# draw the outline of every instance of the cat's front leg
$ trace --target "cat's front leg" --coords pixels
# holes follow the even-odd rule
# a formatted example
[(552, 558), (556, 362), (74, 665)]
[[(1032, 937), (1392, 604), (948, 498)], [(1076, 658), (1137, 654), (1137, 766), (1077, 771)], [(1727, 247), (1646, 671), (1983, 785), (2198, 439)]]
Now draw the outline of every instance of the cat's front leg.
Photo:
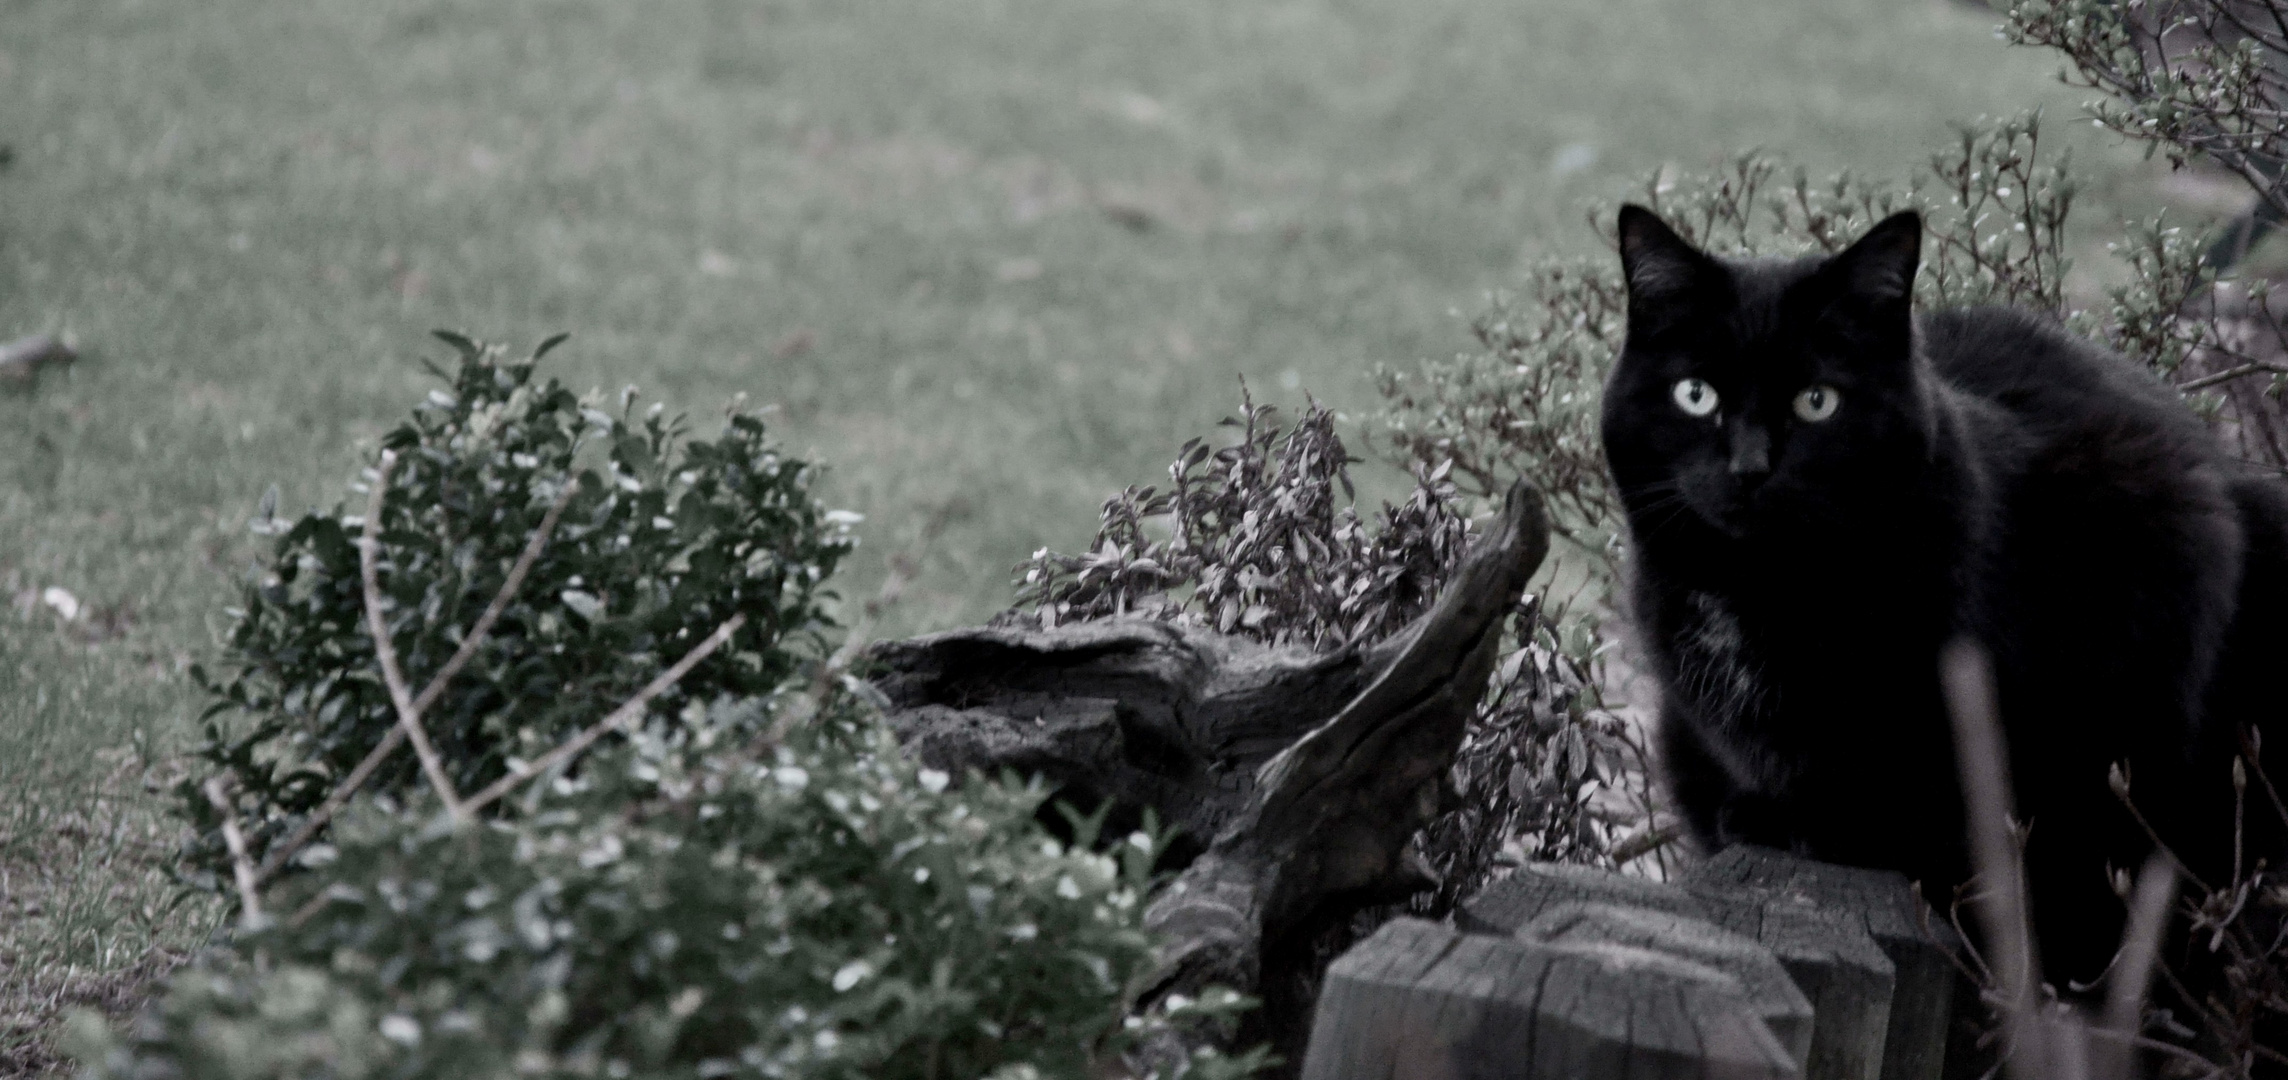
[(1808, 846), (1797, 811), (1784, 798), (1740, 784), (1706, 741), (1713, 736), (1701, 731), (1688, 711), (1672, 700), (1664, 704), (1657, 726), (1663, 770), (1669, 791), (1695, 843), (1707, 854), (1743, 842), (1804, 854)]
[(1736, 844), (1751, 844), (1808, 856), (1812, 854), (1810, 843), (1805, 837), (1797, 811), (1781, 798), (1759, 792), (1742, 790), (1737, 792), (1720, 807), (1716, 826), (1717, 850)]
[(1710, 854), (1724, 846), (1723, 809), (1743, 792), (1704, 740), (1692, 717), (1673, 699), (1664, 702), (1655, 724), (1662, 774), (1671, 798), (1695, 844)]

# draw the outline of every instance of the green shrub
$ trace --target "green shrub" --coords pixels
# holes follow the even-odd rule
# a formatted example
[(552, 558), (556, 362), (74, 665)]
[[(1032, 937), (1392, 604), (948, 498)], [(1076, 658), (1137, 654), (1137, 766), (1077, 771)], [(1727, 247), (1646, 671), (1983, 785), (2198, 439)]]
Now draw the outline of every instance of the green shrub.
[[(1186, 442), (1169, 468), (1170, 490), (1133, 486), (1105, 503), (1090, 552), (1069, 556), (1042, 549), (1019, 568), (1018, 603), (1029, 607), (1045, 626), (1128, 614), (1188, 622), (1266, 642), (1325, 648), (1382, 640), (1428, 609), (1439, 581), (1459, 562), (1468, 526), (1443, 475), (1420, 474), (1415, 492), (1402, 506), (1386, 506), (1370, 529), (1355, 510), (1347, 467), (1353, 460), (1337, 434), (1333, 412), (1313, 403), (1290, 429), (1281, 429), (1274, 406), (1256, 404), (1244, 391), (1240, 416), (1223, 421), (1239, 438), (1220, 450), (1197, 438)], [(1166, 517), (1166, 538), (1154, 539), (1147, 520)]]
[[(822, 653), (824, 582), (853, 545), (846, 516), (822, 510), (808, 493), (815, 469), (769, 443), (760, 413), (734, 405), (715, 442), (686, 442), (684, 422), (655, 405), (638, 417), (633, 388), (621, 395), (619, 416), (533, 372), (556, 338), (522, 361), (458, 335), (441, 334), (460, 354), (456, 370), (436, 372), (448, 383), (380, 441), (400, 458), (382, 504), (380, 570), (393, 644), (414, 690), (444, 663), (500, 588), (522, 547), (568, 484), (578, 485), (536, 564), (470, 663), (425, 713), (425, 727), (460, 791), (478, 789), (597, 719), (729, 617), (747, 616), (736, 637), (653, 703), (654, 715), (672, 716), (689, 702), (765, 694)], [(270, 560), (249, 583), (228, 640), (229, 677), (199, 676), (215, 696), (200, 757), (232, 780), (250, 843), (257, 857), (306, 818), (396, 723), (364, 617), (356, 539), (362, 510), (314, 511), (289, 524), (270, 516), (271, 496), (254, 528), (278, 536)], [(198, 834), (187, 865), (208, 888), (228, 874), (218, 815), (193, 779), (178, 794)], [(418, 778), (411, 754), (385, 761), (366, 788), (386, 795)]]
[[(200, 833), (193, 884), (235, 888), (241, 923), (121, 1032), (88, 1014), (74, 1020), (69, 1045), (93, 1077), (253, 1080), (292, 1077), (1078, 1077), (1100, 1073), (1140, 1039), (1225, 1023), (1248, 1002), (1226, 991), (1129, 1014), (1154, 955), (1141, 915), (1160, 836), (1107, 837), (1076, 814), (1070, 848), (1037, 828), (1046, 793), (1015, 778), (954, 780), (907, 761), (868, 706), (863, 687), (827, 660), (822, 583), (851, 544), (846, 517), (819, 508), (807, 488), (812, 469), (773, 450), (755, 413), (735, 409), (715, 443), (687, 443), (662, 413), (607, 415), (497, 350), (450, 335), (461, 364), (412, 421), (386, 436), (373, 552), (384, 623), (415, 693), (464, 641), (482, 641), (420, 720), (439, 758), (436, 773), (386, 756), (395, 713), (363, 611), (361, 519), (338, 512), (258, 525), (281, 538), (230, 639), (235, 675), (217, 683), (206, 776), (184, 782), (184, 805)], [(745, 625), (645, 706), (626, 709), (632, 693), (741, 616)], [(1181, 1070), (1202, 1079), (1247, 1075), (1264, 1059), (1202, 1052)], [(384, 764), (327, 825), (358, 760), (376, 751)], [(525, 763), (610, 730), (620, 735), (546, 769)], [(509, 794), (472, 814), (462, 801), (497, 779)], [(507, 599), (489, 637), (471, 630), (497, 596)], [(281, 839), (297, 823), (326, 826), (317, 843)], [(521, 589), (504, 589), (522, 552), (533, 552)], [(255, 722), (234, 735), (223, 722), (234, 711)]]
[(1032, 825), (1043, 792), (1018, 783), (961, 785), (911, 764), (847, 696), (780, 746), (752, 756), (731, 749), (784, 701), (726, 707), (636, 735), (499, 820), (455, 828), (418, 794), (402, 810), (372, 804), (340, 823), (316, 870), (281, 882), (264, 900), (285, 917), (239, 936), (227, 954), (176, 978), (171, 993), (120, 1037), (85, 1027), (75, 1048), (94, 1077), (184, 1076), (187, 1080), (305, 1077), (554, 1075), (844, 1078), (1082, 1076), (1134, 1036), (1121, 1025), (1129, 982), (1151, 959), (1139, 915), (1157, 840), (1142, 833), (1117, 840), (1109, 855), (1057, 844)]

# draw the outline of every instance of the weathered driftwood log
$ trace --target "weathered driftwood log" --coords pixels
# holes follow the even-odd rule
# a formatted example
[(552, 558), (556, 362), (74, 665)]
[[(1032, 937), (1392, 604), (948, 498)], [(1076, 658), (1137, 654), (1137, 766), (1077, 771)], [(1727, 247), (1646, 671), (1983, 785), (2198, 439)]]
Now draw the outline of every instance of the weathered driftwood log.
[[(1595, 982), (1599, 997), (1588, 1001), (1572, 981), (1507, 983), (1480, 969), (1472, 993), (1502, 1007), (1440, 1006), (1455, 995), (1453, 961), (1426, 954), (1407, 963), (1385, 955), (1395, 939), (1362, 946), (1333, 965), (1320, 1003), (1304, 1074), (1310, 1080), (1392, 1075), (1375, 1065), (1402, 1048), (1407, 1058), (1467, 1062), (1457, 1075), (1492, 1077), (1687, 1075), (1800, 1075), (1810, 1080), (1932, 1080), (1939, 1075), (1951, 981), (1941, 945), (1923, 933), (1911, 889), (1896, 875), (1819, 864), (1765, 849), (1734, 847), (1697, 866), (1681, 882), (1665, 884), (1582, 867), (1534, 865), (1485, 889), (1456, 918), (1461, 941), (1501, 941), (1454, 955), (1504, 955), (1536, 981), (1547, 962), (1527, 955), (1586, 941), (1603, 945), (1586, 953), (1618, 972), (1644, 951), (1665, 955), (1668, 969)], [(1661, 1020), (1676, 993), (1674, 964), (1699, 965), (1732, 980), (1734, 989), (1699, 990), (1695, 1007), (1725, 1014), (1687, 1032)], [(1762, 1062), (1735, 1038), (1707, 1038), (1708, 1031), (1734, 1032), (1758, 1025), (1785, 1051), (1781, 1065)], [(1769, 990), (1774, 970), (1783, 971), (1795, 998)], [(1574, 1072), (1580, 1052), (1610, 1071)], [(1424, 1029), (1416, 1018), (1426, 1011), (1444, 1018)], [(1537, 1034), (1514, 1045), (1518, 1028)], [(1739, 959), (1743, 949), (1764, 961)]]
[(1112, 620), (1055, 628), (993, 627), (965, 629), (879, 646), (872, 651), (894, 730), (923, 761), (941, 769), (1040, 774), (1085, 809), (1106, 798), (1131, 808), (1149, 807), (1193, 840), (1180, 876), (1151, 902), (1147, 918), (1169, 943), (1154, 993), (1189, 992), (1213, 983), (1252, 991), (1262, 983), (1265, 952), (1305, 924), (1408, 895), (1429, 883), (1428, 871), (1408, 845), (1436, 810), (1464, 728), (1492, 673), (1502, 623), (1548, 550), (1548, 524), (1539, 494), (1523, 482), (1510, 490), (1499, 525), (1481, 538), (1443, 587), (1434, 608), (1398, 635), (1373, 647), (1322, 652), (1267, 647), (1193, 627), (1143, 620)]

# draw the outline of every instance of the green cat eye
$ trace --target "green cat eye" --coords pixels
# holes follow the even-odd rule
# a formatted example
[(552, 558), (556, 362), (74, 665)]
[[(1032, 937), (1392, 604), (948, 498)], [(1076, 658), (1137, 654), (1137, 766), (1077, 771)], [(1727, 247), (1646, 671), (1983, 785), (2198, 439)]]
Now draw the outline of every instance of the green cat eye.
[(1716, 410), (1718, 403), (1718, 395), (1712, 386), (1703, 380), (1696, 378), (1686, 378), (1676, 383), (1672, 390), (1672, 398), (1679, 409), (1688, 415), (1697, 418), (1708, 416)]
[(1821, 422), (1832, 416), (1839, 405), (1840, 395), (1835, 388), (1824, 385), (1814, 385), (1799, 392), (1793, 400), (1793, 411), (1801, 419), (1808, 422)]

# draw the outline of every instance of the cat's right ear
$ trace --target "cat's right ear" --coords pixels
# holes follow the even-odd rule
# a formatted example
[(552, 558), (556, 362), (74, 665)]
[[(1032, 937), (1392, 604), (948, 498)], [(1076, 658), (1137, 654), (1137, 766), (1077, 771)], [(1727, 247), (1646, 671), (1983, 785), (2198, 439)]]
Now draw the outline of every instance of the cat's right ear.
[(1635, 204), (1624, 204), (1619, 211), (1617, 229), (1620, 250), (1632, 312), (1677, 301), (1688, 295), (1713, 267), (1709, 257), (1690, 245), (1653, 212)]

